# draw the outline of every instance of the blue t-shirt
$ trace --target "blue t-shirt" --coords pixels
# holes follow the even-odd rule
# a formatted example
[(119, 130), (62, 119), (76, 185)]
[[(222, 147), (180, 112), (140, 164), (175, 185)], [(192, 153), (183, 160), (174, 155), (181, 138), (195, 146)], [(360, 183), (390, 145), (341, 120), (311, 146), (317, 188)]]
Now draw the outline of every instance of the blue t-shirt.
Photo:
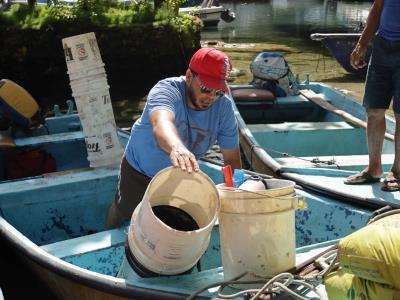
[(205, 154), (207, 150), (217, 142), (222, 149), (234, 149), (238, 147), (239, 143), (237, 125), (231, 100), (225, 96), (223, 96), (216, 100), (210, 108), (204, 111), (196, 111), (188, 107), (186, 100), (185, 85), (185, 77), (178, 77), (168, 78), (158, 82), (149, 93), (146, 105), (141, 116), (135, 123), (132, 128), (131, 135), (125, 150), (126, 159), (133, 168), (146, 175), (152, 177), (160, 170), (171, 165), (169, 154), (160, 148), (153, 133), (153, 129), (150, 120), (150, 114), (154, 111), (162, 109), (167, 110), (173, 113), (175, 118), (175, 123), (180, 137), (186, 146), (198, 159)]
[(378, 35), (388, 40), (395, 41), (400, 41), (400, 0), (384, 0), (383, 8), (380, 19), (380, 23)]

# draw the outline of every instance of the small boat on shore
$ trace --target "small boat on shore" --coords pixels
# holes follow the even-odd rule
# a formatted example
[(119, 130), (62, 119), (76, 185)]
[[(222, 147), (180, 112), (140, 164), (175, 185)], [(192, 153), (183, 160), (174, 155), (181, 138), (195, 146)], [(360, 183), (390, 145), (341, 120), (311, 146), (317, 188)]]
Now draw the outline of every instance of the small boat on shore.
[[(282, 97), (269, 97), (265, 98), (256, 96), (266, 92), (251, 85), (231, 86), (232, 93), (235, 100), (236, 117), (239, 125), (241, 146), (252, 170), (258, 172), (292, 180), (301, 186), (336, 198), (371, 206), (377, 208), (387, 205), (400, 208), (400, 194), (382, 191), (380, 182), (363, 185), (344, 185), (344, 180), (349, 176), (364, 169), (368, 164), (368, 154), (366, 136), (366, 115), (365, 110), (360, 103), (339, 91), (324, 84), (313, 82), (305, 82), (297, 86), (302, 92), (297, 95)], [(394, 140), (395, 122), (392, 117), (386, 116), (386, 127), (387, 131), (383, 146), (383, 162), (384, 172), (388, 172), (394, 159)], [(238, 99), (235, 95), (241, 95)], [(243, 96), (247, 93), (248, 97)]]
[[(127, 234), (126, 224), (117, 229), (105, 230), (104, 226), (107, 209), (114, 196), (119, 171), (118, 167), (106, 167), (92, 168), (77, 166), (70, 169), (18, 180), (9, 181), (0, 185), (0, 239), (15, 251), (24, 263), (31, 268), (56, 296), (62, 299), (183, 299), (208, 285), (224, 280), (218, 223), (212, 229), (210, 242), (197, 267), (187, 274), (169, 276), (141, 277), (126, 279), (117, 276), (124, 257)], [(297, 196), (307, 203), (307, 208), (295, 211), (296, 265), (298, 269), (312, 261), (316, 255), (326, 251), (341, 238), (364, 226), (372, 213), (371, 209), (340, 202), (330, 197), (315, 194), (296, 187), (295, 192)], [(31, 145), (39, 145), (45, 140), (49, 148), (59, 148), (60, 155), (73, 158), (77, 161), (83, 161), (87, 156), (83, 134), (79, 131), (28, 137)], [(216, 185), (224, 181), (220, 166), (206, 162), (201, 162), (201, 170), (209, 176)], [(199, 299), (207, 299), (218, 296), (214, 289), (207, 289), (200, 294)], [(302, 289), (302, 296), (308, 299), (315, 299), (315, 291)], [(121, 145), (125, 146), (130, 134), (120, 132)], [(324, 284), (318, 284), (318, 290), (324, 295)], [(17, 149), (20, 144), (16, 138)], [(67, 141), (71, 147), (64, 146)], [(66, 133), (73, 134), (70, 138)], [(225, 290), (233, 291), (230, 287)]]
[(228, 23), (236, 19), (235, 13), (225, 8), (216, 1), (214, 0), (204, 0), (200, 5), (196, 6), (183, 7), (179, 8), (179, 12), (185, 14), (191, 14), (199, 17), (202, 21), (205, 27), (217, 26), (221, 19), (222, 20)]
[[(327, 48), (330, 53), (339, 63), (347, 72), (360, 75), (361, 76), (365, 76), (367, 71), (367, 67), (357, 70), (352, 67), (350, 63), (350, 56), (361, 34), (362, 33), (313, 33), (310, 37), (312, 40), (319, 41)], [(371, 46), (369, 47), (365, 59), (368, 63), (372, 50)]]

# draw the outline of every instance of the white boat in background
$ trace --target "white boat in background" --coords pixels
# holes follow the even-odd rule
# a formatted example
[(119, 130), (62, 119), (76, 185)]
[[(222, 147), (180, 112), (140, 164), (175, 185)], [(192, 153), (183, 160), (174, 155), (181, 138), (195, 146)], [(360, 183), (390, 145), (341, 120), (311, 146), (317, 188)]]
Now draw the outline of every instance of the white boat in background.
[(183, 7), (179, 8), (179, 13), (192, 14), (198, 16), (202, 21), (205, 26), (217, 26), (217, 25), (221, 19), (227, 23), (232, 22), (235, 18), (235, 13), (230, 11), (229, 9), (226, 9), (217, 2), (219, 1), (211, 0), (204, 0), (199, 6), (195, 6)]

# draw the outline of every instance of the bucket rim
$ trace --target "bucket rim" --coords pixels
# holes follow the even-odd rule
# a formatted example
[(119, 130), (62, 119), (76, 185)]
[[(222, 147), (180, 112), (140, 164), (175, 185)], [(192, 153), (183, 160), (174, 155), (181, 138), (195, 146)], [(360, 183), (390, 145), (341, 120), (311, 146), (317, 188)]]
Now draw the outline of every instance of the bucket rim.
[[(147, 203), (147, 207), (152, 215), (161, 226), (165, 227), (174, 232), (178, 234), (185, 235), (189, 235), (193, 233), (199, 233), (203, 231), (206, 231), (213, 227), (215, 223), (218, 218), (218, 215), (221, 209), (221, 203), (217, 187), (210, 177), (205, 173), (200, 170), (191, 174), (200, 174), (205, 180), (209, 182), (211, 187), (214, 192), (216, 199), (215, 212), (213, 217), (207, 225), (195, 230), (189, 231), (183, 231), (175, 229), (169, 226), (163, 222), (155, 215), (151, 205), (150, 206), (150, 201), (144, 201)], [(178, 167), (170, 166), (159, 171), (151, 180), (147, 187), (146, 191), (144, 195), (147, 195), (149, 190), (156, 179), (157, 175), (168, 172), (172, 170), (180, 170)], [(181, 171), (187, 174), (190, 174), (185, 171)], [(138, 204), (142, 205), (143, 201)]]
[[(269, 198), (273, 198), (287, 200), (292, 198), (296, 198), (295, 183), (293, 182), (293, 185), (284, 187), (270, 189), (262, 190), (256, 190), (254, 191), (243, 189), (228, 187), (224, 186), (223, 184), (219, 184), (216, 186), (217, 190), (225, 193), (233, 195), (234, 194), (249, 193), (253, 195), (254, 197), (248, 199)], [(292, 189), (291, 191), (283, 195), (269, 195), (268, 192), (273, 190), (273, 191), (278, 193), (288, 189)], [(292, 197), (286, 197), (290, 195), (292, 195)], [(284, 181), (288, 181), (291, 182), (293, 181), (286, 180)]]

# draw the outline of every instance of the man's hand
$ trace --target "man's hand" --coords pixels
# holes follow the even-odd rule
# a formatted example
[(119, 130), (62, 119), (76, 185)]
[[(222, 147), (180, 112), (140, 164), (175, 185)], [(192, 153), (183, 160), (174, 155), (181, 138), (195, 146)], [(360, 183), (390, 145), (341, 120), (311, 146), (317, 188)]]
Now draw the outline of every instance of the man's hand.
[(187, 172), (190, 173), (194, 171), (196, 172), (199, 171), (199, 166), (197, 161), (193, 153), (190, 152), (186, 147), (182, 146), (174, 146), (171, 152), (170, 153), (170, 159), (173, 165), (173, 166), (178, 167), (182, 170)]
[(358, 43), (354, 49), (351, 54), (350, 61), (352, 67), (357, 70), (358, 69), (360, 69), (366, 66), (367, 64), (365, 61), (365, 57), (367, 49), (367, 46), (363, 46)]

